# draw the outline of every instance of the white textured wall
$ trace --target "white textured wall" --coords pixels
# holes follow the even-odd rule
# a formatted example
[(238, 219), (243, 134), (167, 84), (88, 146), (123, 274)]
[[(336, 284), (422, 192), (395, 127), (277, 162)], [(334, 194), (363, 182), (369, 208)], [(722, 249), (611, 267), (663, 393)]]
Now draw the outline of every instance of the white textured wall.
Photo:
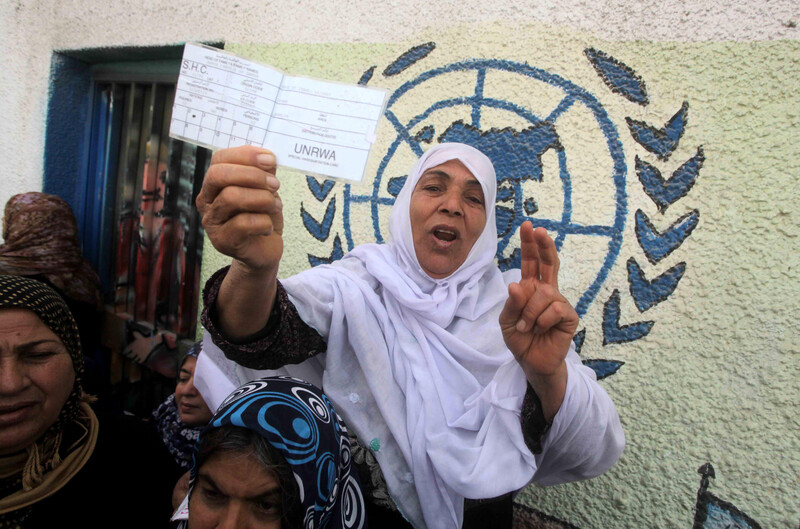
[(794, 0), (725, 2), (712, 0), (647, 2), (632, 0), (612, 2), (578, 1), (519, 2), (514, 0), (428, 2), (423, 0), (383, 2), (362, 0), (321, 2), (310, 0), (268, 2), (256, 0), (183, 0), (107, 1), (6, 0), (0, 3), (0, 72), (0, 113), (6, 125), (0, 133), (0, 158), (11, 166), (6, 170), (0, 190), (0, 205), (14, 192), (40, 188), (49, 69), (52, 51), (130, 45), (146, 46), (177, 43), (193, 40), (269, 43), (291, 42), (314, 43), (404, 42), (424, 28), (501, 21), (511, 23), (536, 21), (591, 32), (604, 39), (673, 41), (797, 39), (800, 32), (791, 23), (800, 23), (800, 9)]
[[(168, 2), (5, 2), (0, 5), (1, 116), (0, 159), (6, 162), (0, 204), (14, 193), (40, 188), (50, 61), (52, 50), (173, 44), (189, 40), (224, 41), (229, 49), (295, 72), (354, 83), (369, 66), (379, 66), (370, 84), (392, 91), (426, 70), (469, 59), (489, 58), (531, 65), (583, 87), (599, 101), (620, 137), (626, 168), (625, 226), (621, 251), (582, 321), (586, 334), (583, 357), (625, 361), (620, 371), (601, 382), (617, 403), (630, 442), (618, 466), (598, 480), (546, 489), (529, 487), (519, 500), (539, 511), (581, 527), (692, 527), (701, 463), (712, 462), (718, 475), (708, 489), (766, 527), (796, 528), (800, 522), (800, 354), (799, 339), (800, 261), (798, 257), (800, 148), (797, 140), (800, 127), (800, 8), (796, 1), (551, 2), (525, 6), (513, 1), (453, 2), (205, 2), (184, 0)], [(329, 256), (333, 234), (351, 233), (356, 242), (371, 240), (373, 225), (370, 213), (353, 205), (349, 228), (341, 216), (345, 193), (340, 184), (322, 200), (312, 196), (301, 174), (281, 172), (288, 231), (295, 243), (287, 251), (282, 276), (308, 267), (308, 255)], [(608, 161), (589, 118), (568, 112), (557, 124), (575, 182), (575, 214), (603, 217), (615, 206), (607, 188)], [(694, 188), (660, 214), (635, 174), (636, 156), (658, 167), (666, 179), (701, 146), (706, 158)], [(696, 210), (701, 220), (686, 241), (661, 261), (649, 264), (635, 235), (635, 212), (640, 208), (661, 231), (685, 213)], [(640, 107), (609, 91), (586, 60), (584, 49), (600, 49), (628, 65), (645, 81), (651, 103)], [(630, 118), (661, 126), (687, 101), (689, 107), (686, 130), (670, 160), (659, 161), (633, 140), (624, 119)], [(687, 270), (674, 292), (659, 304), (640, 312), (632, 301), (625, 261), (634, 257), (649, 280), (684, 262)], [(563, 287), (573, 303), (583, 291), (603, 251), (586, 239), (563, 247)], [(545, 109), (555, 96), (542, 86), (515, 74), (487, 76), (485, 92), (530, 109)], [(604, 307), (616, 289), (620, 294), (620, 325), (654, 320), (651, 333), (633, 342), (603, 345)], [(393, 109), (406, 117), (449, 95), (466, 95), (475, 82), (466, 75), (413, 92)], [(431, 55), (396, 77), (381, 76), (382, 69), (409, 48), (428, 41), (437, 44)], [(300, 217), (301, 207), (319, 220), (334, 197), (338, 202), (329, 240), (312, 238)], [(379, 129), (373, 171), (396, 133), (386, 122)], [(533, 188), (542, 210), (559, 207), (547, 188)], [(208, 250), (204, 259), (204, 277), (226, 260)], [(481, 126), (509, 126), (502, 114), (485, 113)], [(547, 184), (556, 160), (550, 152), (543, 160)], [(462, 116), (454, 112), (430, 121), (438, 127)], [(396, 158), (409, 163), (414, 157), (407, 151)]]

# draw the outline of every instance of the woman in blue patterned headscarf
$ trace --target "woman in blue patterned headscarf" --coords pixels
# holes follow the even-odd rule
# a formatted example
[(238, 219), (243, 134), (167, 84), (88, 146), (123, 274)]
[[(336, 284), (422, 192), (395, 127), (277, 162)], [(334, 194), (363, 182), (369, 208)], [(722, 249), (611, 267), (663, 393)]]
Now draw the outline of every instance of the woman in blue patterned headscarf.
[(223, 402), (207, 427), (201, 434), (194, 455), (188, 504), (174, 517), (188, 519), (189, 529), (202, 529), (228, 522), (237, 527), (290, 528), (367, 528), (366, 515), (359, 477), (351, 462), (349, 441), (345, 424), (319, 389), (305, 382), (288, 377), (267, 377), (242, 385)]

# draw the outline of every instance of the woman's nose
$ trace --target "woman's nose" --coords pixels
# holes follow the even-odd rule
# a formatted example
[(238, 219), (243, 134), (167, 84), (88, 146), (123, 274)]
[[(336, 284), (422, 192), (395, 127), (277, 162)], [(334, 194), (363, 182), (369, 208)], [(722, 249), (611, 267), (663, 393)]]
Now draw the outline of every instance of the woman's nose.
[(16, 359), (10, 358), (0, 359), (0, 395), (13, 395), (22, 391), (26, 386), (27, 377), (23, 366)]
[(440, 206), (440, 211), (458, 216), (463, 215), (463, 207), (461, 200), (460, 193), (454, 192), (448, 192), (442, 196), (442, 202)]
[(216, 529), (248, 529), (248, 524), (247, 526), (244, 506), (235, 502), (229, 502), (228, 506), (221, 515), (216, 524)]
[(193, 396), (199, 394), (199, 393), (196, 387), (194, 386), (192, 381), (189, 381), (186, 385), (184, 389), (185, 394)]

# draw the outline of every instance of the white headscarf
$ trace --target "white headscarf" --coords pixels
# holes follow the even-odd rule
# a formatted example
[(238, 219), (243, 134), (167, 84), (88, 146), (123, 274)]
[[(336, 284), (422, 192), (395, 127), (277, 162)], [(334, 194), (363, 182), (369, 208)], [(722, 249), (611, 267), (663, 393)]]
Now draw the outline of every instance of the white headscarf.
[[(374, 450), (393, 498), (406, 517), (416, 526), (424, 525), (430, 528), (460, 528), (463, 522), (463, 498), (492, 498), (526, 486), (536, 470), (536, 461), (524, 443), (519, 417), (526, 386), (524, 374), (504, 344), (497, 319), (507, 296), (506, 281), (494, 262), (497, 240), (495, 220), (496, 175), (488, 157), (464, 144), (448, 143), (433, 147), (417, 161), (396, 201), (389, 220), (390, 245), (362, 244), (334, 264), (313, 268), (282, 282), (303, 320), (319, 331), (328, 343), (323, 389), (362, 442)], [(460, 160), (480, 183), (485, 197), (486, 225), (463, 264), (445, 279), (432, 279), (421, 269), (414, 249), (409, 211), (412, 193), (423, 172), (451, 160)]]

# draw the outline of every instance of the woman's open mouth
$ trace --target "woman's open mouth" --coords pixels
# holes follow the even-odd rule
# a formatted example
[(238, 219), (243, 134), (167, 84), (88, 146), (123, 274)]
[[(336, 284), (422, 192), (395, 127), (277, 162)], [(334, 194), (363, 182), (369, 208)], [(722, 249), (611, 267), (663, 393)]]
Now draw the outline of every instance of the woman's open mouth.
[(452, 243), (460, 238), (460, 235), (458, 229), (452, 226), (446, 225), (438, 225), (431, 228), (431, 233), (437, 245), (443, 248), (448, 248)]
[(446, 242), (451, 242), (456, 239), (457, 235), (455, 231), (450, 230), (446, 229), (435, 229), (433, 232), (434, 236), (439, 239)]

